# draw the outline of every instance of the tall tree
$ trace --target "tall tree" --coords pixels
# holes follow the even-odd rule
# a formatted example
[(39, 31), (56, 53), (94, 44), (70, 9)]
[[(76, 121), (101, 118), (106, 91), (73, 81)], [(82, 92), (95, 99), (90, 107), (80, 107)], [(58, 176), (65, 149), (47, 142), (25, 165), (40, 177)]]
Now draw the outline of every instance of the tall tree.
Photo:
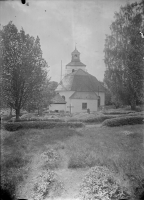
[(136, 109), (136, 101), (141, 99), (143, 94), (142, 92), (144, 76), (144, 38), (142, 38), (140, 32), (144, 33), (144, 0), (139, 3), (128, 4), (124, 7), (121, 7), (119, 13), (115, 13), (114, 17), (115, 21), (110, 25), (111, 34), (106, 36), (104, 53), (105, 51), (105, 63), (106, 67), (105, 76), (104, 80), (113, 95), (113, 99), (117, 101), (125, 103), (130, 104), (132, 109)]
[(0, 31), (0, 39), (1, 39), (0, 43), (2, 55), (1, 54), (2, 60), (1, 59), (2, 73), (2, 92), (4, 101), (6, 101), (8, 106), (12, 107), (16, 112), (16, 120), (19, 120), (20, 110), (29, 100), (33, 98), (36, 93), (45, 81), (47, 77), (47, 65), (46, 61), (42, 58), (42, 52), (40, 44), (40, 40), (38, 35), (36, 39), (28, 34), (26, 34), (22, 28), (19, 32), (14, 23), (10, 22), (5, 26)]

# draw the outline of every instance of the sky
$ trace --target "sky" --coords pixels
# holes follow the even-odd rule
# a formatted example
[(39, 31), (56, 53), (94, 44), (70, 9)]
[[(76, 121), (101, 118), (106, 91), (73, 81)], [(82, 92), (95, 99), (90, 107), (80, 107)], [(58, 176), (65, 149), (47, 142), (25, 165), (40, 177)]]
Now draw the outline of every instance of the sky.
[(88, 72), (96, 77), (99, 81), (103, 81), (105, 68), (104, 59), (104, 49), (106, 34), (110, 34), (110, 26), (114, 19), (114, 13), (119, 11), (120, 7), (125, 5), (128, 3), (132, 3), (138, 0), (40, 0), (31, 0), (27, 1), (30, 5), (23, 4), (19, 0), (15, 1), (0, 1), (0, 23), (2, 26), (7, 25), (9, 21), (13, 21), (19, 31), (22, 27), (25, 31), (25, 32), (34, 37), (39, 36), (41, 45), (41, 48), (43, 52), (43, 58), (47, 61), (49, 68), (49, 75), (52, 81), (60, 82), (61, 66), (61, 60), (62, 62), (62, 74), (64, 75), (65, 71), (65, 67), (71, 60), (71, 53), (75, 48), (75, 44), (77, 49), (80, 53), (81, 62), (85, 64)]

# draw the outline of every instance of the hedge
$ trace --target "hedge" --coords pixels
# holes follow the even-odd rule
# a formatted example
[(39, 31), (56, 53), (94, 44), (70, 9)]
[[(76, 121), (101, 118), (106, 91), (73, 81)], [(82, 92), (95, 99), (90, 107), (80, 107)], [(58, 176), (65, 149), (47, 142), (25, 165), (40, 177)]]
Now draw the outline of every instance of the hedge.
[(81, 122), (56, 122), (40, 121), (32, 121), (28, 122), (11, 122), (3, 123), (3, 126), (6, 130), (11, 131), (16, 131), (16, 130), (24, 128), (25, 129), (34, 128), (43, 129), (47, 128), (45, 129), (50, 129), (56, 127), (74, 127), (74, 128), (78, 127), (82, 127), (85, 125)]
[(110, 119), (105, 120), (102, 124), (102, 126), (107, 126), (111, 127), (118, 126), (127, 125), (142, 124), (144, 123), (144, 116), (124, 116), (126, 117), (122, 117)]
[(134, 114), (137, 112), (133, 111), (125, 111), (121, 110), (123, 111), (117, 110), (115, 111), (104, 111), (103, 114), (106, 115), (123, 115), (130, 114)]
[[(48, 118), (50, 119), (46, 118), (30, 118), (26, 119), (19, 119), (19, 122), (23, 122), (34, 121), (42, 121), (55, 122), (64, 122), (64, 120), (63, 119), (53, 118)], [(7, 121), (9, 122), (13, 122), (15, 120), (10, 119), (12, 120)]]
[(99, 123), (105, 121), (106, 119), (110, 119), (115, 118), (115, 116), (109, 115), (99, 115), (101, 116), (92, 117), (94, 118), (80, 119), (79, 121), (87, 123)]

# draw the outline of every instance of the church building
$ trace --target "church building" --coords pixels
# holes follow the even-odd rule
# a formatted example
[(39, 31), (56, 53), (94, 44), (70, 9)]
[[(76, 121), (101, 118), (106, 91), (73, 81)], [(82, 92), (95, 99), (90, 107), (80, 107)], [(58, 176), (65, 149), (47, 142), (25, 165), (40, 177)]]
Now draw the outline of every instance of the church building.
[(86, 112), (88, 109), (93, 112), (98, 110), (100, 106), (104, 106), (105, 104), (105, 89), (102, 83), (97, 80), (93, 75), (89, 74), (86, 70), (86, 65), (81, 62), (80, 59), (80, 55), (79, 51), (75, 48), (75, 50), (71, 53), (72, 57), (71, 62), (66, 65), (65, 70), (65, 75), (63, 79), (60, 82), (56, 90), (57, 93), (53, 100), (53, 102), (49, 108), (51, 110), (59, 112), (60, 111), (68, 111), (71, 113), (82, 112)]

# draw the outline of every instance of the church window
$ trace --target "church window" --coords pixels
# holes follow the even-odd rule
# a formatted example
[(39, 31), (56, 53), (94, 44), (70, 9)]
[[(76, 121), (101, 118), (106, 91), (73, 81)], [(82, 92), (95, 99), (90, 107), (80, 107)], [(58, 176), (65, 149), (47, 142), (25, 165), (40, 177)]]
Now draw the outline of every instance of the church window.
[(100, 96), (98, 96), (98, 107), (100, 107)]
[(87, 109), (87, 103), (82, 103), (82, 108), (83, 110)]
[(65, 96), (63, 96), (62, 97), (65, 101)]

